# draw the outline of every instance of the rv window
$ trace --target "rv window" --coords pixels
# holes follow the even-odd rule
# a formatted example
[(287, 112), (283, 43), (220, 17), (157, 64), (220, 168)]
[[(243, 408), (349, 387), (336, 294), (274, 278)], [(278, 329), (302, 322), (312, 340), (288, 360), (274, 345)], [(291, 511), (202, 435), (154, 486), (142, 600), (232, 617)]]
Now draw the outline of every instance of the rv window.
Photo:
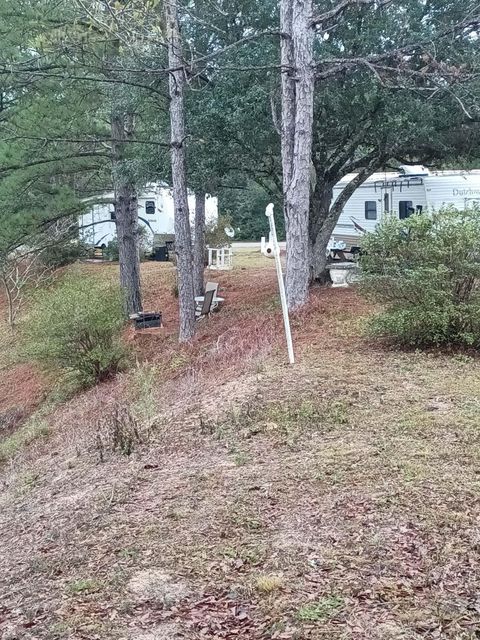
[(146, 201), (145, 206), (145, 208), (146, 214), (151, 215), (155, 215), (155, 201)]
[(366, 201), (365, 204), (365, 219), (370, 220), (376, 220), (377, 218), (377, 205), (376, 201)]
[(399, 217), (400, 219), (404, 219), (408, 218), (411, 214), (413, 210), (413, 202), (411, 201), (399, 201)]

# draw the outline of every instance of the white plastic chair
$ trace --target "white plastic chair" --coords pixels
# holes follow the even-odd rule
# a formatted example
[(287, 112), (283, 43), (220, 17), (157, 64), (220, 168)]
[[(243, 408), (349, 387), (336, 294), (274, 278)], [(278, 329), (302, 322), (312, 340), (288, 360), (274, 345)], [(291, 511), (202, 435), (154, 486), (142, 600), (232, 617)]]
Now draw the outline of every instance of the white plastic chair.
[[(219, 283), (211, 282), (207, 282), (205, 286), (205, 295), (211, 291), (213, 291), (213, 298), (212, 302), (211, 311), (217, 308), (220, 302), (217, 296), (218, 293)], [(196, 298), (196, 313), (199, 313), (201, 311), (204, 300), (204, 296), (200, 296)]]

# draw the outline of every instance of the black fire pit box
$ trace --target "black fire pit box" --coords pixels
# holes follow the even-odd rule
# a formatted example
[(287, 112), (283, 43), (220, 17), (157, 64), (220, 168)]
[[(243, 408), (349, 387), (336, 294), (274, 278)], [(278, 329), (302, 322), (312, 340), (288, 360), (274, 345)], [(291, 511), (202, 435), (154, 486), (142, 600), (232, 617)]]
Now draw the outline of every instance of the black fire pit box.
[(135, 329), (139, 330), (143, 329), (152, 328), (158, 328), (162, 327), (162, 314), (155, 312), (140, 312), (131, 317), (134, 323)]
[(154, 261), (161, 262), (168, 262), (169, 260), (169, 252), (167, 246), (161, 246), (159, 247), (155, 247), (154, 252)]

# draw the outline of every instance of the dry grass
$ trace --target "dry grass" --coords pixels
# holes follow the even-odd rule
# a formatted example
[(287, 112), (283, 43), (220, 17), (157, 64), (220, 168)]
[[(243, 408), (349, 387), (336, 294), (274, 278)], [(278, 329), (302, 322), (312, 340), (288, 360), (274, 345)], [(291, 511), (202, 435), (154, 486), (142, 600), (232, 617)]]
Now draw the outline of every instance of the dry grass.
[[(369, 310), (353, 291), (315, 290), (309, 310), (293, 320), (298, 362), (294, 369), (286, 367), (279, 309), (274, 304), (275, 275), (270, 262), (265, 268), (255, 265), (218, 276), (228, 305), (203, 326), (197, 341), (189, 349), (175, 350), (175, 308), (167, 274), (158, 265), (147, 265), (144, 275), (150, 303), (166, 312), (167, 328), (162, 336), (141, 338), (138, 369), (74, 399), (48, 416), (52, 434), (47, 444), (38, 442), (3, 471), (4, 490), (0, 496), (0, 575), (0, 629), (6, 636), (42, 640), (154, 638), (168, 628), (169, 637), (189, 640), (232, 638), (284, 640), (475, 640), (480, 630), (479, 489), (478, 461), (480, 452), (480, 361), (464, 356), (384, 351), (362, 340), (358, 329)], [(96, 423), (114, 409), (120, 399), (129, 405), (135, 419), (151, 426), (148, 444), (139, 443), (128, 458), (111, 451), (100, 464), (94, 449)], [(132, 587), (139, 580), (162, 575), (176, 601), (139, 596)]]
[(255, 581), (255, 588), (261, 593), (266, 594), (270, 594), (282, 589), (284, 586), (284, 580), (282, 575), (272, 574), (258, 576)]
[(12, 458), (17, 454), (25, 449), (29, 445), (37, 440), (47, 437), (50, 433), (50, 429), (48, 424), (41, 415), (34, 414), (27, 419), (23, 424), (19, 426), (11, 433), (6, 435), (0, 439), (0, 464)]
[(18, 337), (16, 331), (11, 329), (6, 320), (6, 304), (1, 291), (0, 296), (0, 438), (9, 435), (9, 430), (3, 430), (2, 425), (5, 421), (5, 417), (15, 412), (21, 419), (18, 424), (29, 417), (39, 406), (42, 402), (49, 384), (35, 367), (28, 364), (19, 362), (17, 341)]

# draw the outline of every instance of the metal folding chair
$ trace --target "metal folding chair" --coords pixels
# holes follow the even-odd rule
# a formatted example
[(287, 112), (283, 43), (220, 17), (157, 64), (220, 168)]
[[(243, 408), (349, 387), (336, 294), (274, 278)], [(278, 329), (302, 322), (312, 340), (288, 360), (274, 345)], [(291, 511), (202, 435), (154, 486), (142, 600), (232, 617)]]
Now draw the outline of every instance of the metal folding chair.
[(197, 321), (211, 314), (212, 310), (214, 297), (216, 292), (215, 290), (210, 290), (205, 293), (204, 299), (200, 310), (196, 310), (196, 317)]

